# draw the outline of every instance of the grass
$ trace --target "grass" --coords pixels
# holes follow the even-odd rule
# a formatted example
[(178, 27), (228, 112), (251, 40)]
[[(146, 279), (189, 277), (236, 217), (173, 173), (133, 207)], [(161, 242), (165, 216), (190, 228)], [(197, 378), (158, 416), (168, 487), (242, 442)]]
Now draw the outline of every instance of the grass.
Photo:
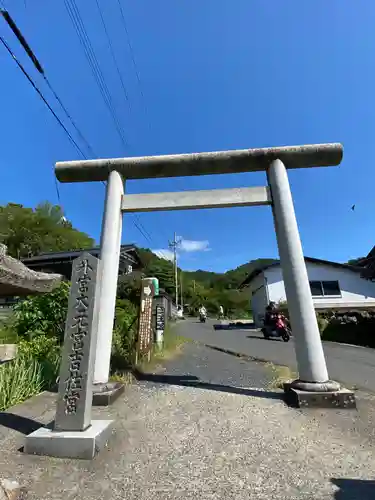
[(271, 380), (268, 386), (268, 390), (283, 389), (284, 382), (289, 382), (293, 380), (298, 378), (298, 373), (290, 369), (289, 367), (280, 365), (276, 365), (270, 362), (264, 366), (271, 372), (272, 376)]
[(166, 328), (164, 333), (164, 337), (163, 348), (159, 350), (155, 344), (154, 346), (150, 361), (144, 358), (139, 362), (139, 368), (143, 369), (147, 369), (154, 368), (161, 363), (165, 361), (173, 359), (180, 354), (185, 343), (191, 342), (191, 340), (182, 336), (174, 334), (174, 325), (169, 324)]
[(42, 367), (37, 361), (25, 356), (20, 356), (14, 361), (0, 365), (0, 411), (3, 411), (12, 406), (16, 405), (37, 394), (43, 389), (43, 380)]
[(132, 373), (127, 371), (123, 372), (119, 371), (112, 374), (109, 379), (110, 382), (119, 382), (125, 385), (131, 385), (134, 381), (134, 377)]

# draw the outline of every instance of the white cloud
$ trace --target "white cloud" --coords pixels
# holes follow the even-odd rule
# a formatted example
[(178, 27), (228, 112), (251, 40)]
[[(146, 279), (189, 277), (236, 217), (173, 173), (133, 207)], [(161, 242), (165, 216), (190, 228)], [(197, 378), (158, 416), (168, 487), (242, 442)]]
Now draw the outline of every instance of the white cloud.
[(195, 252), (208, 251), (210, 250), (209, 245), (209, 241), (207, 240), (198, 241), (181, 239), (181, 242), (179, 247), (181, 251), (186, 252)]
[(174, 257), (174, 252), (168, 249), (156, 249), (151, 251), (160, 258), (170, 261), (173, 261)]
[[(209, 246), (209, 241), (207, 240), (198, 241), (194, 240), (187, 240), (181, 237), (178, 237), (179, 244), (178, 247), (180, 254), (177, 254), (178, 259), (182, 253), (205, 252), (212, 250)], [(170, 249), (154, 249), (152, 252), (160, 258), (170, 261), (173, 261), (174, 257), (174, 252)]]

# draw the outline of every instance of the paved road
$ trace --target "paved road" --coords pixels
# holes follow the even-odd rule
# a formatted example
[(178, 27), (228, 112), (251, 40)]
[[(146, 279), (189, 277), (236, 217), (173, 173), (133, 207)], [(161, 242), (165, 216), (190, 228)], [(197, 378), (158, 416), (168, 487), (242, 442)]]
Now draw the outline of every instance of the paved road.
[[(296, 369), (296, 363), (293, 340), (287, 343), (277, 340), (266, 341), (258, 330), (214, 330), (212, 320), (203, 325), (195, 320), (188, 320), (179, 324), (178, 329), (181, 334), (191, 339), (222, 348), (235, 351), (264, 360), (283, 365)], [(375, 393), (375, 350), (367, 348), (348, 346), (326, 342), (324, 347), (330, 378), (337, 380), (349, 387), (355, 386)]]

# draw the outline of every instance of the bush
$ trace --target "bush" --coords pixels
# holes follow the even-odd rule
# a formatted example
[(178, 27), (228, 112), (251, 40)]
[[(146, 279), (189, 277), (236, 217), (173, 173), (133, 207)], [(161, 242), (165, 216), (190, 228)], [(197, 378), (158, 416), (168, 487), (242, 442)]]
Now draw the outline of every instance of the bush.
[(316, 313), (317, 320), (318, 326), (321, 336), (322, 336), (329, 323), (329, 319), (325, 317), (321, 314), (320, 313)]
[(67, 312), (70, 284), (66, 282), (63, 282), (50, 293), (27, 297), (25, 300), (19, 301), (14, 307), (14, 317), (12, 320), (12, 326), (20, 338), (31, 340), (36, 336), (43, 334), (49, 337), (56, 337), (62, 344), (64, 337), (64, 331)]
[(127, 369), (133, 366), (134, 360), (135, 347), (137, 327), (138, 311), (137, 307), (131, 302), (125, 299), (117, 299), (116, 306), (115, 326), (113, 333), (111, 360), (111, 369), (112, 373), (121, 370)]
[(21, 356), (28, 357), (38, 362), (42, 370), (43, 384), (43, 389), (48, 389), (55, 384), (59, 373), (61, 357), (61, 347), (57, 338), (47, 337), (43, 335), (39, 335), (29, 342), (24, 340), (21, 340), (18, 345), (18, 352)]
[(128, 300), (134, 304), (139, 304), (141, 295), (141, 280), (140, 276), (133, 277), (132, 275), (123, 275), (119, 277), (117, 287), (117, 299), (124, 299)]
[(327, 323), (322, 335), (322, 339), (328, 341), (333, 341), (374, 348), (375, 346), (375, 337), (374, 333), (375, 327), (375, 314), (366, 312), (338, 313), (329, 313), (321, 314)]
[(50, 389), (56, 382), (59, 370), (61, 348), (57, 338), (50, 338), (40, 334), (31, 341), (21, 340), (18, 345), (18, 349), (17, 358), (13, 361), (0, 365), (0, 411), (3, 411), (11, 406), (18, 404), (44, 390)]

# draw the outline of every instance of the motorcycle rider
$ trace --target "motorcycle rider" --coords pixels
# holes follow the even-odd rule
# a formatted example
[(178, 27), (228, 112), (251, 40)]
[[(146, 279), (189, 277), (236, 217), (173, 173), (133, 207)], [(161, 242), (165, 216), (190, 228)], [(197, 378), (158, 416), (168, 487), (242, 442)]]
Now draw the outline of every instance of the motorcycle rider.
[(201, 317), (205, 317), (207, 316), (207, 312), (205, 307), (202, 304), (199, 309), (199, 316)]
[(267, 307), (266, 306), (266, 311), (264, 321), (264, 326), (266, 327), (273, 328), (276, 326), (277, 312), (278, 314), (277, 308), (275, 302), (271, 301)]

